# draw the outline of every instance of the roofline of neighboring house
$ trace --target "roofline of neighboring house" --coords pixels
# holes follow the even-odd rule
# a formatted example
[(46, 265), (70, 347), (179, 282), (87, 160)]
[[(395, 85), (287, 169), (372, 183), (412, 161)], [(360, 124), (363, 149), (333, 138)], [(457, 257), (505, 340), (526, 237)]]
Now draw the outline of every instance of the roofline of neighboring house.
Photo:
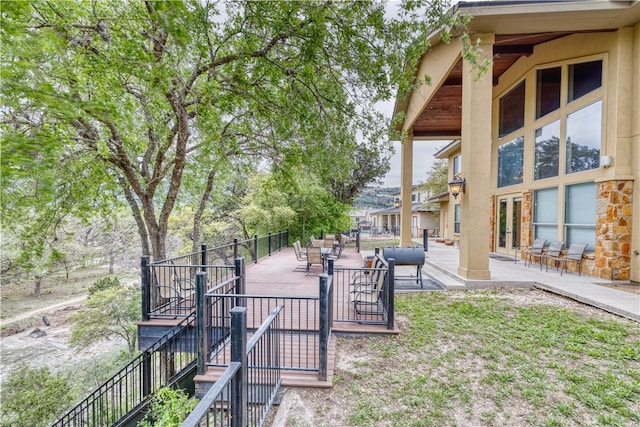
[(429, 202), (438, 202), (447, 201), (449, 196), (449, 192), (447, 191), (448, 192), (443, 192), (435, 195), (428, 199)]
[(449, 157), (449, 155), (455, 152), (460, 150), (461, 144), (461, 140), (457, 139), (452, 141), (447, 145), (438, 151), (434, 154), (434, 157), (438, 159), (445, 159)]
[[(401, 213), (401, 207), (390, 207), (386, 208), (371, 212), (370, 215), (386, 214), (393, 213)], [(412, 212), (433, 212), (434, 210), (424, 206), (423, 202), (413, 202), (412, 205)]]

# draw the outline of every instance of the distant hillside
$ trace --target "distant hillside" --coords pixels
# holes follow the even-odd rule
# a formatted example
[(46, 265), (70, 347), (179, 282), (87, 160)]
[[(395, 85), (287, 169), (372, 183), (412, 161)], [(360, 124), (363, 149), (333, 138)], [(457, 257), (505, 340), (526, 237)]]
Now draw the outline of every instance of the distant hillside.
[(362, 191), (358, 197), (354, 201), (353, 206), (356, 208), (370, 208), (379, 209), (389, 207), (391, 207), (393, 203), (393, 198), (391, 195), (400, 191), (399, 187), (388, 188), (372, 187), (368, 187)]

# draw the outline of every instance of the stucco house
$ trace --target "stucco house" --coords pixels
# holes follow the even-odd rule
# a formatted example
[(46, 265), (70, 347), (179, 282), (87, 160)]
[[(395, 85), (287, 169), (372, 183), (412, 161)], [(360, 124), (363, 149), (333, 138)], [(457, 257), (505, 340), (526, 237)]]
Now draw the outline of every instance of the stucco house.
[[(421, 185), (413, 185), (412, 189), (410, 202), (411, 206), (410, 214), (411, 234), (412, 237), (422, 237), (425, 229), (429, 230), (429, 234), (438, 233), (439, 226), (438, 212), (433, 205), (428, 203), (429, 196), (426, 191), (421, 190)], [(399, 234), (402, 213), (401, 193), (390, 194), (394, 201), (393, 206), (375, 211), (371, 213), (372, 226), (376, 233), (388, 233), (396, 235)]]
[(530, 245), (534, 238), (588, 244), (581, 272), (606, 279), (640, 281), (640, 228), (637, 224), (640, 206), (640, 1), (479, 1), (458, 3), (452, 10), (472, 17), (468, 28), (472, 39), (493, 62), (488, 72), (480, 75), (462, 57), (462, 41), (442, 42), (439, 30), (430, 35), (431, 46), (422, 57), (417, 74), (431, 76), (431, 84), (421, 86), (395, 104), (395, 113), (406, 113), (398, 129), (403, 131), (401, 183), (401, 245), (411, 246), (410, 206), (413, 146), (423, 140), (453, 140), (436, 155), (449, 160), (450, 178), (464, 179), (466, 189), (454, 198), (451, 194), (438, 195), (431, 199), (441, 202), (443, 217), (441, 227), (445, 237), (460, 239), (459, 276), (471, 279), (489, 279), (489, 253), (500, 252), (513, 255), (516, 247)]

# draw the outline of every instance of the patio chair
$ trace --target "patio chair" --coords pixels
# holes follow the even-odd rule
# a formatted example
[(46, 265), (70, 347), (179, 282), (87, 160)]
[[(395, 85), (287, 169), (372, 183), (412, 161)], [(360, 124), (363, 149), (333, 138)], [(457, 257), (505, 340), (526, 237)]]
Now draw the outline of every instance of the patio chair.
[(542, 261), (544, 261), (546, 265), (546, 271), (548, 271), (549, 263), (550, 259), (551, 260), (555, 261), (556, 265), (556, 269), (558, 269), (558, 265), (563, 256), (562, 253), (565, 247), (564, 241), (552, 241), (548, 247), (547, 252), (543, 253), (542, 258), (540, 264), (540, 269), (542, 269)]
[(368, 287), (372, 287), (377, 281), (385, 264), (380, 256), (376, 255), (373, 260), (371, 267), (365, 270), (360, 270), (355, 272), (352, 276), (350, 280), (350, 284), (351, 292), (354, 293), (361, 289)]
[(572, 263), (576, 263), (576, 268), (579, 275), (581, 275), (580, 270), (581, 263), (582, 261), (582, 257), (587, 246), (587, 244), (582, 244), (573, 243), (569, 247), (565, 256), (561, 260), (561, 276), (564, 270), (569, 271), (565, 268), (567, 267), (567, 262)]
[(308, 247), (306, 257), (307, 255), (307, 267), (306, 272), (308, 274), (312, 265), (321, 265), (323, 273), (325, 269), (324, 257), (322, 254), (320, 247)]
[(544, 249), (548, 241), (544, 239), (535, 239), (533, 243), (530, 247), (521, 250), (522, 256), (525, 262), (525, 266), (531, 266), (534, 257), (538, 257), (541, 263), (542, 261), (542, 257)]
[(324, 245), (324, 240), (316, 239), (312, 236), (311, 235), (310, 242), (312, 247), (323, 247)]
[(366, 314), (371, 315), (379, 315), (383, 314), (383, 307), (381, 307), (382, 298), (388, 276), (388, 269), (383, 261), (382, 267), (378, 272), (375, 281), (371, 282), (370, 286), (357, 285), (353, 291), (351, 291), (351, 303), (353, 304), (356, 315)]
[(178, 305), (182, 299), (179, 289), (175, 285), (175, 281), (173, 275), (173, 267), (168, 263), (164, 263), (162, 264), (158, 264), (153, 267), (151, 276), (155, 290), (155, 303), (157, 308), (162, 307), (162, 311), (164, 312), (171, 307)]
[(295, 241), (293, 244), (294, 251), (297, 261), (305, 263), (295, 267), (293, 271), (306, 271), (306, 265), (307, 259), (306, 252), (303, 252), (300, 245), (300, 241)]

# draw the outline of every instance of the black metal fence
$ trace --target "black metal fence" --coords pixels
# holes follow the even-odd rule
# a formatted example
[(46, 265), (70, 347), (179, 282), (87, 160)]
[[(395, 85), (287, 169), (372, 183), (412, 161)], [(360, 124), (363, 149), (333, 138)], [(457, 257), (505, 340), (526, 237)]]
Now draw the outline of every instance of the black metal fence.
[(336, 267), (331, 274), (333, 281), (333, 321), (364, 324), (386, 325), (389, 330), (394, 328), (395, 261), (391, 259), (386, 261), (381, 259), (378, 267), (347, 268)]
[[(231, 313), (235, 307), (246, 307), (248, 311), (247, 327), (251, 331), (257, 330), (262, 319), (278, 306), (284, 307), (282, 318), (281, 336), (279, 340), (279, 364), (284, 370), (317, 371), (321, 377), (326, 375), (327, 354), (331, 328), (333, 304), (332, 291), (333, 277), (322, 273), (319, 284), (320, 288), (318, 297), (312, 296), (303, 297), (266, 295), (252, 295), (244, 293), (244, 283), (240, 282), (235, 286), (219, 286), (205, 293), (205, 298), (198, 298), (197, 310), (198, 315), (197, 334), (203, 358), (199, 357), (198, 374), (205, 374), (207, 367), (222, 367), (230, 365), (230, 352), (229, 348)], [(239, 266), (241, 273), (245, 267)]]
[(124, 425), (146, 405), (151, 397), (159, 388), (171, 385), (179, 381), (189, 372), (195, 368), (196, 360), (196, 351), (192, 341), (183, 339), (183, 332), (194, 325), (195, 312), (179, 323), (153, 345), (147, 349), (111, 378), (54, 423), (51, 427), (74, 426), (101, 426)]
[(183, 423), (182, 427), (209, 426), (229, 426), (238, 427), (263, 425), (281, 383), (280, 350), (279, 340), (282, 336), (281, 331), (283, 322), (280, 317), (284, 307), (280, 304), (271, 313), (258, 329), (253, 334), (251, 340), (247, 343), (248, 332), (247, 307), (234, 307), (230, 312), (230, 338), (231, 360), (227, 368), (220, 377), (201, 399), (197, 406)]
[(144, 257), (142, 263), (142, 306), (143, 320), (160, 317), (177, 318), (186, 316), (195, 309), (195, 280), (197, 272), (206, 272), (209, 287), (215, 287), (231, 278), (234, 272), (234, 260), (241, 257), (250, 262), (257, 262), (261, 258), (280, 250), (288, 245), (288, 231), (282, 231), (277, 233), (240, 241), (236, 239), (231, 243), (210, 248), (203, 244), (200, 252), (183, 255), (150, 263), (148, 257)]

